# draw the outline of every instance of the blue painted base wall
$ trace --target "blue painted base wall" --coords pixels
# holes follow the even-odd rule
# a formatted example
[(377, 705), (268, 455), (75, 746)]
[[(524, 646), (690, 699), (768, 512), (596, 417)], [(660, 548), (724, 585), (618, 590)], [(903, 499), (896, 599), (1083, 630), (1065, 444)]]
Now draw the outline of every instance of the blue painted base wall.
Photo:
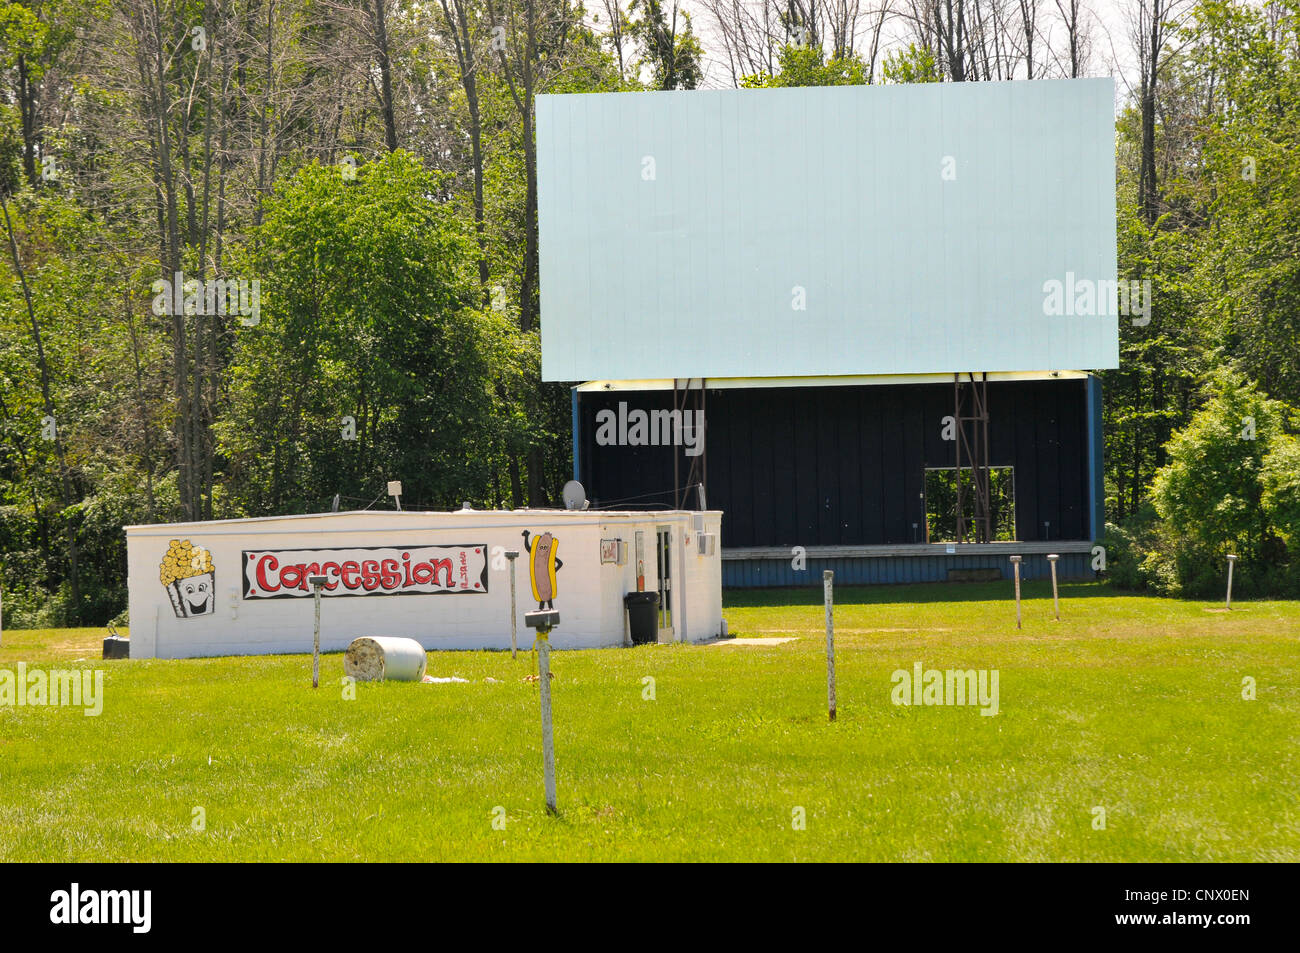
[[(835, 573), (835, 583), (848, 585), (946, 582), (948, 569), (997, 568), (1005, 580), (1013, 577), (1012, 566), (1005, 555), (935, 555), (930, 556), (853, 557), (843, 558), (808, 558), (804, 570), (793, 570), (790, 559), (750, 559), (722, 561), (722, 583), (724, 588), (746, 588), (808, 586), (822, 586), (822, 571), (829, 569)], [(1074, 581), (1095, 579), (1090, 553), (1064, 553), (1058, 561), (1058, 579)], [(1020, 577), (1025, 580), (1050, 579), (1050, 565), (1044, 554), (1025, 554)]]

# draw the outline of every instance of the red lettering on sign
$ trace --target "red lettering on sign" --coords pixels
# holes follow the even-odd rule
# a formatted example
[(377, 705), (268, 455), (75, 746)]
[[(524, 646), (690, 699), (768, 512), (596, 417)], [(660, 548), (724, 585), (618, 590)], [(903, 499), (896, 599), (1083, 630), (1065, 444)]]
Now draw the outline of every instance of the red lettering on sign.
[(361, 586), (368, 592), (374, 590), (380, 586), (379, 565), (378, 560), (363, 560), (361, 567)]
[(281, 586), (285, 588), (292, 588), (305, 589), (306, 568), (302, 563), (283, 567), (280, 571), (279, 576)]
[(358, 583), (349, 577), (354, 575), (360, 572), (359, 566), (356, 561), (349, 560), (342, 563), (340, 574), (341, 581), (345, 589), (351, 590), (358, 587)]
[(394, 559), (384, 559), (381, 565), (381, 579), (383, 588), (388, 589), (395, 589), (401, 587), (402, 577), (398, 561)]
[[(490, 587), (477, 573), (487, 567), (469, 557), (475, 553), (482, 560), (488, 549), (481, 546), (410, 547), (361, 547), (373, 551), (372, 559), (344, 559), (350, 551), (343, 549), (311, 551), (245, 552), (245, 598), (263, 598), (273, 595), (311, 596), (311, 578), (323, 576), (322, 591), (336, 595), (366, 595), (424, 591), (461, 592), (485, 591)], [(430, 555), (441, 551), (447, 555)]]
[(266, 569), (275, 570), (278, 566), (278, 561), (275, 556), (268, 554), (257, 561), (255, 573), (258, 583), (264, 591), (272, 592), (277, 591), (280, 587), (279, 583), (273, 585), (266, 579)]
[(432, 582), (437, 583), (438, 573), (440, 570), (445, 572), (445, 585), (450, 588), (454, 587), (453, 570), (453, 564), (451, 558), (443, 558), (445, 559), (431, 560), (429, 565), (433, 567)]
[(338, 564), (333, 562), (327, 562), (321, 566), (321, 574), (327, 576), (331, 575), (331, 569), (336, 579), (333, 581), (327, 581), (324, 585), (325, 589), (331, 591), (337, 589), (338, 585), (337, 579), (339, 568)]

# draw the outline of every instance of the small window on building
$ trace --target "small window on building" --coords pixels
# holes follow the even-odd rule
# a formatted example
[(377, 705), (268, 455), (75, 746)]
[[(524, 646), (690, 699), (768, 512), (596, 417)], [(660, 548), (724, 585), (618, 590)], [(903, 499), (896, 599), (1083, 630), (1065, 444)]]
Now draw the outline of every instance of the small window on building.
[[(926, 468), (925, 475), (926, 529), (928, 542), (956, 542), (958, 521), (956, 469), (950, 468)], [(989, 467), (989, 478), (991, 505), (991, 538), (995, 541), (1012, 541), (1016, 539), (1015, 520), (1014, 467)], [(963, 539), (970, 541), (976, 538), (975, 509), (975, 489), (971, 467), (962, 467), (961, 472), (963, 503)]]

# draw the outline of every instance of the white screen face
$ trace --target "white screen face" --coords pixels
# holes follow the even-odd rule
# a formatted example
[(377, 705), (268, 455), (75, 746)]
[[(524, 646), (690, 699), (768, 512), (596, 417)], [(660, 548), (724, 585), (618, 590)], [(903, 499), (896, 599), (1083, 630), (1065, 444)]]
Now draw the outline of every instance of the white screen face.
[(537, 117), (543, 373), (546, 380), (791, 376), (1104, 369), (1118, 366), (1118, 325), (1129, 318), (1117, 304), (1113, 84), (1110, 79), (1025, 82), (539, 96)]

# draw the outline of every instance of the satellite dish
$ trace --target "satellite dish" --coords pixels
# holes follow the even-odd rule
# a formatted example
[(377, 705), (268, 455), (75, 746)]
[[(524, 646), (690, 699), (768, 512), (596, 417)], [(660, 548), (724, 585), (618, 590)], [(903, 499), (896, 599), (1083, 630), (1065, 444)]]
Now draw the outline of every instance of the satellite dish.
[(563, 498), (566, 509), (571, 510), (585, 510), (589, 505), (584, 489), (581, 483), (575, 480), (571, 480), (566, 483), (563, 489)]

